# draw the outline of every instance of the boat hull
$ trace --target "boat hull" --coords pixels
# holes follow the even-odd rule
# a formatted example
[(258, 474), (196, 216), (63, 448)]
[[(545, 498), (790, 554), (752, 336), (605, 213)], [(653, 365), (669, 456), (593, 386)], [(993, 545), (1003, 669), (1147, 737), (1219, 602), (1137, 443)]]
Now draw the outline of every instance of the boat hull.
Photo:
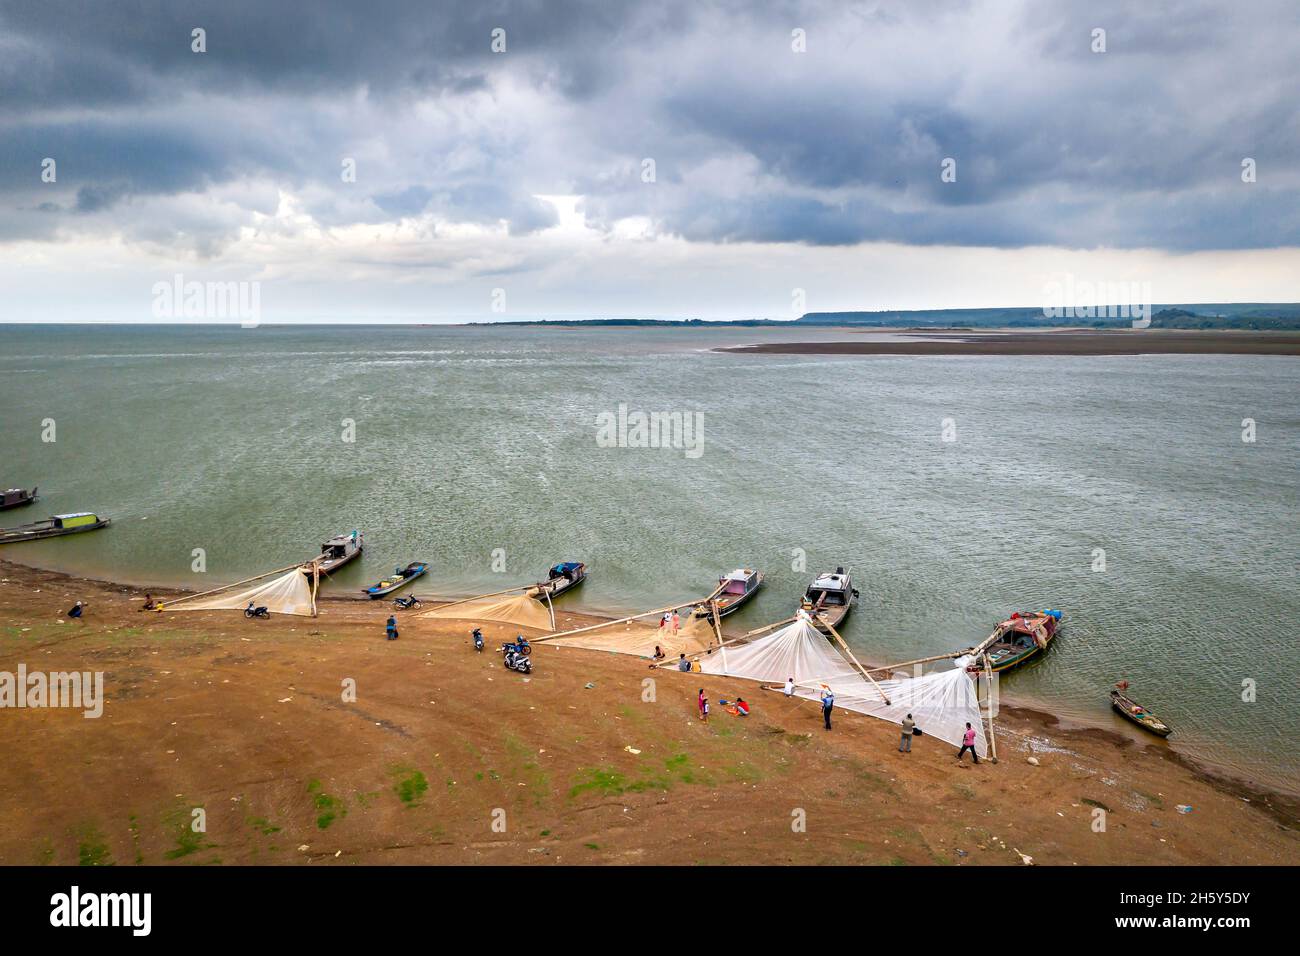
[(1173, 732), (1171, 728), (1144, 708), (1144, 715), (1150, 720), (1145, 720), (1134, 714), (1128, 709), (1128, 705), (1139, 706), (1133, 701), (1120, 695), (1116, 692), (1111, 692), (1111, 707), (1121, 716), (1150, 733), (1163, 738), (1167, 737)]
[(585, 568), (577, 577), (572, 579), (564, 577), (552, 578), (545, 582), (540, 582), (537, 588), (539, 598), (543, 597), (544, 593), (548, 593), (552, 601), (564, 594), (580, 586), (588, 578)]
[(365, 589), (363, 593), (367, 594), (372, 599), (378, 599), (393, 593), (407, 586), (420, 577), (427, 573), (429, 565), (425, 564), (400, 579), (382, 587), (378, 585)]
[(6, 503), (0, 503), (0, 511), (12, 509), (31, 505), (37, 501), (39, 496), (29, 497), (19, 500)]
[[(727, 595), (732, 599), (718, 607), (719, 618), (725, 618), (741, 609), (751, 600), (762, 587), (764, 578), (760, 575), (755, 586), (748, 591), (741, 595)], [(698, 606), (695, 616), (711, 620), (713, 616), (712, 612), (713, 602)]]
[(72, 528), (48, 528), (25, 531), (18, 529), (11, 529), (7, 531), (0, 531), (0, 544), (8, 544), (76, 534), (100, 529), (107, 526), (111, 523), (111, 519), (103, 519), (93, 524)]

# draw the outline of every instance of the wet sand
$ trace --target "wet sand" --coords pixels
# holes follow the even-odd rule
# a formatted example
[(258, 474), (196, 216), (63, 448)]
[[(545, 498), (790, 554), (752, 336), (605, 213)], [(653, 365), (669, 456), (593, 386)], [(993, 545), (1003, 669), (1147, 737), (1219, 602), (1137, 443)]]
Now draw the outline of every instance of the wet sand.
[[(487, 623), (488, 652), (475, 654), (468, 635), (473, 622), (416, 621), (400, 614), (401, 640), (382, 639), (388, 603), (325, 598), (320, 617), (248, 621), (236, 612), (140, 613), (143, 591), (0, 562), (0, 671), (103, 670), (107, 702), (99, 720), (68, 709), (0, 709), (0, 739), (8, 771), (0, 779), (0, 864), (175, 863), (848, 864), (1022, 865), (1022, 853), (1038, 864), (1297, 864), (1300, 801), (1208, 775), (1155, 738), (1146, 743), (1102, 729), (1063, 729), (1050, 714), (1005, 706), (996, 724), (999, 763), (957, 764), (950, 746), (923, 736), (910, 755), (899, 755), (894, 725), (841, 711), (828, 734), (815, 705), (724, 678), (648, 670), (644, 661), (609, 653), (538, 645), (531, 679), (504, 670), (492, 649), (515, 629)], [(736, 718), (715, 704), (740, 692), (752, 703), (752, 717)], [(702, 685), (716, 706), (708, 724), (695, 718), (694, 695)], [(561, 628), (599, 620), (556, 608)], [(77, 598), (89, 602), (85, 619), (68, 621), (62, 614)], [(206, 833), (190, 829), (196, 807), (206, 813)], [(356, 681), (356, 702), (342, 700), (343, 680)], [(645, 678), (654, 677), (654, 700), (646, 700)], [(1104, 811), (1105, 832), (1094, 832), (1098, 811)]]
[(837, 341), (769, 343), (721, 348), (713, 351), (748, 353), (853, 355), (1006, 355), (1097, 356), (1161, 354), (1201, 354), (1300, 355), (1300, 333), (1282, 332), (1162, 330), (952, 330), (883, 329), (841, 329), (850, 334), (866, 335), (885, 332), (908, 336), (908, 341), (878, 341), (869, 339)]

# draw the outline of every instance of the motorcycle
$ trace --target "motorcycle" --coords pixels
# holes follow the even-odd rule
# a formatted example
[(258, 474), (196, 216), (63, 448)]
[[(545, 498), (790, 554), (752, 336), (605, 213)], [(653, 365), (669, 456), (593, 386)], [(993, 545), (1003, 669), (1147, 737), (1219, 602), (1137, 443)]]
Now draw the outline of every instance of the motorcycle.
[(476, 651), (481, 653), (484, 647), (484, 641), (482, 633), (480, 629), (477, 628), (473, 630), (472, 634)]
[(414, 595), (407, 597), (399, 597), (394, 600), (394, 607), (400, 610), (408, 610), (420, 608), (423, 604)]
[(519, 647), (511, 642), (502, 645), (501, 650), (504, 655), (504, 664), (507, 669), (512, 669), (524, 674), (530, 674), (532, 666), (530, 659), (525, 655), (521, 653)]
[(269, 618), (270, 614), (268, 608), (264, 606), (255, 607), (252, 602), (248, 607), (244, 609), (244, 616), (249, 619), (256, 618)]

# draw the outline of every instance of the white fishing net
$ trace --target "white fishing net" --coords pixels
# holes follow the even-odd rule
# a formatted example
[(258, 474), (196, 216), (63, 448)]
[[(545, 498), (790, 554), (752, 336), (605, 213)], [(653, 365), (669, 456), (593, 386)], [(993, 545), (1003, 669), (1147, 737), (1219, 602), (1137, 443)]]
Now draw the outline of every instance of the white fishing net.
[(220, 609), (243, 610), (251, 603), (256, 607), (266, 607), (270, 612), (313, 617), (316, 611), (311, 578), (299, 568), (294, 568), (283, 575), (264, 581), (243, 586), (235, 585), (229, 589), (163, 602), (158, 610), (175, 611), (191, 611)]
[(956, 668), (913, 678), (869, 681), (835, 649), (802, 612), (794, 623), (744, 645), (728, 646), (700, 660), (701, 669), (707, 673), (783, 685), (793, 677), (795, 696), (818, 702), (826, 688), (833, 692), (835, 706), (900, 724), (909, 713), (923, 733), (960, 746), (968, 721), (976, 732), (976, 748), (981, 755), (986, 754), (986, 742), (981, 723), (975, 683), (965, 670), (971, 658), (958, 659)]

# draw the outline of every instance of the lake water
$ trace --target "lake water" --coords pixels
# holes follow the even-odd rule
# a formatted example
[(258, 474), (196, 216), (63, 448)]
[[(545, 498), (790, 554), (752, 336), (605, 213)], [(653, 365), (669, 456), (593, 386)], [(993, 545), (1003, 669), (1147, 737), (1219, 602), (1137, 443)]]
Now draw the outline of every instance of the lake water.
[[(1004, 694), (1119, 730), (1126, 726), (1107, 713), (1107, 690), (1117, 678), (1176, 727), (1174, 746), (1246, 777), (1297, 790), (1300, 725), (1300, 573), (1300, 361), (1279, 357), (845, 357), (715, 353), (714, 346), (794, 339), (792, 330), (731, 329), (43, 327), (0, 326), (0, 483), (42, 487), (40, 505), (0, 516), (6, 526), (62, 510), (93, 510), (114, 518), (108, 531), (0, 550), (9, 559), (127, 582), (209, 587), (308, 558), (329, 534), (363, 529), (367, 554), (328, 587), (351, 591), (416, 558), (435, 568), (414, 590), (425, 597), (474, 593), (534, 580), (559, 559), (588, 561), (593, 577), (567, 603), (594, 611), (642, 610), (708, 593), (719, 573), (744, 564), (767, 572), (765, 591), (729, 623), (737, 631), (788, 617), (813, 572), (848, 565), (863, 596), (844, 633), (860, 656), (883, 664), (972, 645), (1013, 609), (1063, 608), (1063, 634), (1040, 662), (1004, 678)], [(702, 413), (703, 449), (601, 447), (596, 419), (623, 404), (632, 412)], [(192, 549), (206, 549), (207, 573), (191, 573)], [(1257, 421), (1257, 441), (1242, 442), (1242, 419)], [(54, 419), (57, 441), (42, 442), (42, 420)], [(802, 331), (797, 338), (845, 338), (844, 332)], [(1243, 702), (1243, 681), (1255, 681), (1257, 701)], [(505, 572), (493, 571), (493, 550), (504, 550)]]

